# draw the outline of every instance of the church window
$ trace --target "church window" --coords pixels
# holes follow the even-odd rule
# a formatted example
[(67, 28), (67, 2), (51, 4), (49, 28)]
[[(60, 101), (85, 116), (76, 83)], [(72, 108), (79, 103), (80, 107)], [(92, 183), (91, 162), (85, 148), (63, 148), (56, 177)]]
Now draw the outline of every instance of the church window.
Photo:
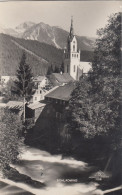
[(74, 66), (74, 73), (75, 71), (75, 64)]
[(73, 43), (75, 44), (75, 40)]
[(78, 53), (77, 56), (78, 58)]
[(73, 51), (75, 51), (75, 45), (73, 45)]
[(72, 56), (73, 58), (73, 53)]

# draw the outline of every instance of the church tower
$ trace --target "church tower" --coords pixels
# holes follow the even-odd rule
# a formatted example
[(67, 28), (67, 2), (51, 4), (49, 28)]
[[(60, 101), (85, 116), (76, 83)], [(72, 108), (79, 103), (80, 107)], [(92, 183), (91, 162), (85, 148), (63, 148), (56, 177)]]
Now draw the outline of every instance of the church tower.
[(67, 43), (67, 48), (68, 49), (64, 50), (64, 73), (69, 73), (71, 77), (72, 76), (76, 81), (77, 79), (77, 69), (80, 63), (80, 51), (78, 51), (77, 46), (77, 42), (76, 38), (74, 34), (73, 22), (73, 18), (71, 18), (71, 23), (70, 32), (68, 36)]

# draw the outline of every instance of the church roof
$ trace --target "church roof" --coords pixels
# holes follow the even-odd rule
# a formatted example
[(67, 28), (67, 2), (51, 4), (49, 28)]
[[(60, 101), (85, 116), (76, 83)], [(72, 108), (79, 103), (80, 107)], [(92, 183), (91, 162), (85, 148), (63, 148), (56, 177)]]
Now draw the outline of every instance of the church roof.
[(68, 41), (72, 42), (70, 41), (72, 41), (74, 37), (74, 33), (73, 22), (73, 18), (71, 18), (71, 22), (70, 31), (68, 38)]
[(83, 69), (83, 73), (88, 73), (88, 72), (92, 67), (90, 62), (80, 62), (79, 67), (82, 71)]
[(73, 82), (71, 82), (62, 86), (60, 86), (51, 92), (46, 95), (45, 97), (52, 98), (52, 99), (56, 99), (68, 101), (70, 99), (72, 91), (75, 89), (76, 84)]

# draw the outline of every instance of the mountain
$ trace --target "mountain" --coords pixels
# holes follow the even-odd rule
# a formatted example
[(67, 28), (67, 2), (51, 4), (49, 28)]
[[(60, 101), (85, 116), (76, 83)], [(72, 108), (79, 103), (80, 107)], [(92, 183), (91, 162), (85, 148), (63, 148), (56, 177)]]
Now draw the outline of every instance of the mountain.
[[(2, 33), (10, 35), (15, 37), (22, 38), (28, 40), (36, 40), (40, 42), (55, 46), (56, 47), (60, 49), (64, 49), (66, 47), (67, 39), (69, 32), (68, 32), (57, 26), (51, 26), (42, 22), (36, 24), (33, 22), (26, 22), (22, 23), (16, 27), (14, 28), (16, 29), (1, 27), (0, 25), (0, 33)], [(81, 50), (89, 51), (93, 51), (94, 49), (95, 38), (93, 38), (82, 36), (76, 36), (76, 37), (78, 41), (78, 48)]]
[(22, 39), (13, 37), (8, 35), (2, 34), (0, 34), (0, 75), (15, 75), (16, 73), (17, 68), (21, 59), (21, 58), (23, 51), (25, 51), (27, 58), (27, 63), (31, 66), (33, 74), (36, 75), (45, 75), (49, 66), (52, 64), (53, 68), (55, 66), (60, 66), (62, 62), (62, 59), (63, 51), (56, 48), (56, 47), (44, 43), (36, 42), (38, 41), (26, 40)]
[[(23, 34), (22, 38), (26, 39), (37, 40), (40, 42), (43, 42), (48, 44), (53, 45), (58, 48), (64, 49), (66, 47), (67, 39), (69, 32), (66, 31), (59, 27), (53, 26), (49, 26), (49, 25), (42, 22), (38, 24), (36, 24), (27, 29)], [(93, 51), (94, 47), (94, 45), (95, 39), (86, 37), (84, 36), (76, 36), (78, 41), (78, 45), (79, 49), (89, 51)]]
[[(63, 50), (61, 49), (56, 48), (55, 46), (44, 43), (34, 40), (27, 40), (3, 34), (0, 34), (0, 75), (15, 75), (16, 73), (17, 68), (21, 59), (22, 54), (23, 50), (25, 51), (27, 58), (27, 63), (30, 64), (31, 68), (34, 75), (45, 75), (47, 72), (49, 66), (57, 67), (61, 66), (63, 57)], [(81, 51), (81, 60), (84, 61), (91, 61), (92, 56), (94, 52), (88, 51)]]
[[(6, 28), (5, 26), (1, 25), (0, 26), (0, 33), (1, 33), (14, 36), (15, 37), (20, 37), (20, 36), (17, 31), (11, 28)], [(22, 36), (22, 35), (21, 34), (21, 36)]]
[(25, 22), (23, 23), (22, 23), (15, 28), (15, 30), (19, 33), (23, 33), (34, 25), (36, 24), (33, 22)]

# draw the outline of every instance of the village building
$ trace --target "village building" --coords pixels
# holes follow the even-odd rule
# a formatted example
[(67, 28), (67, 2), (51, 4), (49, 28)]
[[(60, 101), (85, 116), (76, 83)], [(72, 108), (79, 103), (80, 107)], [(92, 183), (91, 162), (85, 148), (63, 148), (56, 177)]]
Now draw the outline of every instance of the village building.
[(33, 78), (34, 85), (38, 88), (42, 88), (45, 87), (46, 84), (48, 84), (48, 80), (46, 76), (37, 76)]
[(10, 80), (10, 76), (1, 76), (1, 84), (5, 84)]
[(69, 76), (71, 75), (67, 73), (52, 73), (52, 74), (48, 76), (48, 80), (49, 79), (51, 84), (53, 85), (51, 86), (58, 86), (69, 83), (69, 82), (74, 81), (73, 77)]
[(32, 97), (30, 101), (30, 103), (35, 103), (40, 101), (44, 99), (44, 96), (46, 92), (46, 90), (44, 89), (47, 84), (48, 84), (48, 80), (46, 76), (37, 76), (33, 78), (33, 79), (34, 84), (35, 92)]
[(23, 102), (21, 101), (9, 101), (6, 105), (5, 109), (6, 108), (10, 110), (10, 111), (16, 114), (20, 117), (22, 118), (23, 114)]
[(46, 104), (41, 102), (37, 102), (35, 103), (31, 103), (33, 104), (26, 105), (26, 119), (30, 119), (29, 118), (33, 119), (33, 122), (37, 122), (36, 121), (40, 115), (40, 114), (44, 108)]
[(41, 88), (37, 88), (36, 87), (35, 92), (32, 96), (31, 100), (28, 102), (33, 103), (35, 103), (40, 101), (44, 99), (45, 92), (46, 91)]
[(75, 82), (68, 82), (70, 83), (57, 87), (56, 89), (49, 93), (45, 96), (45, 100), (47, 103), (52, 105), (50, 112), (49, 110), (50, 114), (52, 109), (53, 110), (53, 114), (52, 117), (58, 120), (62, 120), (63, 118), (63, 114), (65, 109), (68, 104), (69, 100), (70, 100), (72, 91), (74, 90), (76, 86)]

